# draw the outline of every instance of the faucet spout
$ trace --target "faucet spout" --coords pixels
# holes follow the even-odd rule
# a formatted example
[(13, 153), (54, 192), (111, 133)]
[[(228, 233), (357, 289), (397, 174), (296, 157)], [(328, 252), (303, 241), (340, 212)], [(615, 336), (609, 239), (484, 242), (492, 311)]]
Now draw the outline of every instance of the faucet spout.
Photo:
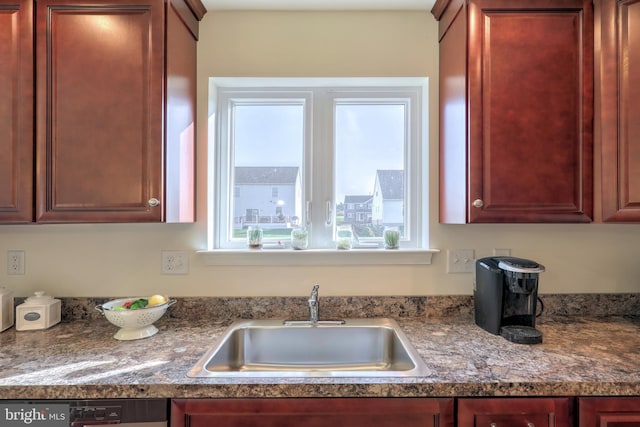
[(310, 314), (309, 321), (314, 324), (318, 322), (319, 318), (319, 299), (318, 295), (319, 285), (315, 284), (313, 287), (310, 297), (308, 301), (309, 305), (309, 312)]
[(319, 300), (318, 293), (319, 285), (315, 284), (313, 287), (311, 294), (308, 300), (309, 308), (309, 320), (284, 320), (283, 323), (286, 326), (315, 326), (324, 325), (333, 326), (345, 324), (345, 320), (319, 320)]

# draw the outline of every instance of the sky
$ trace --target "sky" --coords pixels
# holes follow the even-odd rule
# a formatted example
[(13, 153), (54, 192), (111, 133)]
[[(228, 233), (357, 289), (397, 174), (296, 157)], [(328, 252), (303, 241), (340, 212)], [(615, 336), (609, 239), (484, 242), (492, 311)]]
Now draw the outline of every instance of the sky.
[[(336, 203), (344, 202), (344, 195), (372, 195), (376, 169), (403, 169), (404, 161), (405, 117), (405, 106), (401, 104), (380, 105), (340, 103), (335, 106), (336, 176), (335, 197)], [(303, 113), (303, 105), (258, 106), (254, 105), (236, 105), (234, 113), (235, 127), (235, 166), (301, 166), (303, 157), (304, 130)], [(328, 140), (313, 143), (332, 143)]]

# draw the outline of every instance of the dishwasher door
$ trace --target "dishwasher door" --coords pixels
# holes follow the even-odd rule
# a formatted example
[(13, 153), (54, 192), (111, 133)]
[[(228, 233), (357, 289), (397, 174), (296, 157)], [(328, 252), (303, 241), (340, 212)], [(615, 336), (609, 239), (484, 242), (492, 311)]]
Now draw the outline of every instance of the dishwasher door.
[(168, 399), (129, 399), (55, 400), (24, 400), (0, 401), (0, 426), (5, 427), (23, 426), (38, 427), (89, 427), (102, 426), (135, 427), (168, 427)]

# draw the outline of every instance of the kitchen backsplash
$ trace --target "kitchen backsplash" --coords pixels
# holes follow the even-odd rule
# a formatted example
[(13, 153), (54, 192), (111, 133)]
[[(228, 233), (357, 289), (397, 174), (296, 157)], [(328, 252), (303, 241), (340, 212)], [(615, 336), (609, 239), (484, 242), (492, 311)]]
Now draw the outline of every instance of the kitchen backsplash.
[[(320, 303), (320, 315), (322, 319), (333, 319), (367, 317), (416, 318), (453, 317), (473, 317), (473, 296), (461, 296), (422, 296), (322, 297)], [(166, 318), (191, 319), (210, 318), (212, 322), (228, 321), (236, 319), (271, 318), (304, 319), (308, 317), (307, 297), (186, 297), (177, 299), (177, 303), (168, 309)], [(626, 294), (545, 294), (540, 296), (544, 304), (544, 315), (593, 316), (609, 316), (640, 315), (640, 294), (624, 293)], [(62, 320), (67, 321), (97, 319), (103, 316), (94, 308), (112, 298), (58, 298), (62, 299)], [(16, 298), (16, 305), (23, 302), (25, 298)]]

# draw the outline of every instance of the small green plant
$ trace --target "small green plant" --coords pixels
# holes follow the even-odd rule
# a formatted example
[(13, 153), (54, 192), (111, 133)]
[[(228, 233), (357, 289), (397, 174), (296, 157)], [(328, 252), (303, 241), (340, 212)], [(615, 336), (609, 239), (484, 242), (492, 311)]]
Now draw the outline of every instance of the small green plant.
[(392, 228), (390, 229), (385, 229), (383, 235), (384, 233), (384, 240), (385, 248), (390, 249), (397, 249), (399, 245), (400, 233), (398, 229)]
[(260, 227), (253, 228), (255, 227), (249, 227), (247, 231), (247, 243), (250, 248), (261, 248), (263, 240), (263, 231)]
[(353, 232), (351, 226), (347, 226), (343, 225), (338, 227), (337, 231), (337, 235), (336, 248), (342, 250), (348, 250), (352, 248), (353, 242)]
[(291, 244), (293, 249), (301, 250), (307, 248), (308, 244), (308, 233), (306, 229), (302, 228), (292, 229), (291, 236)]

